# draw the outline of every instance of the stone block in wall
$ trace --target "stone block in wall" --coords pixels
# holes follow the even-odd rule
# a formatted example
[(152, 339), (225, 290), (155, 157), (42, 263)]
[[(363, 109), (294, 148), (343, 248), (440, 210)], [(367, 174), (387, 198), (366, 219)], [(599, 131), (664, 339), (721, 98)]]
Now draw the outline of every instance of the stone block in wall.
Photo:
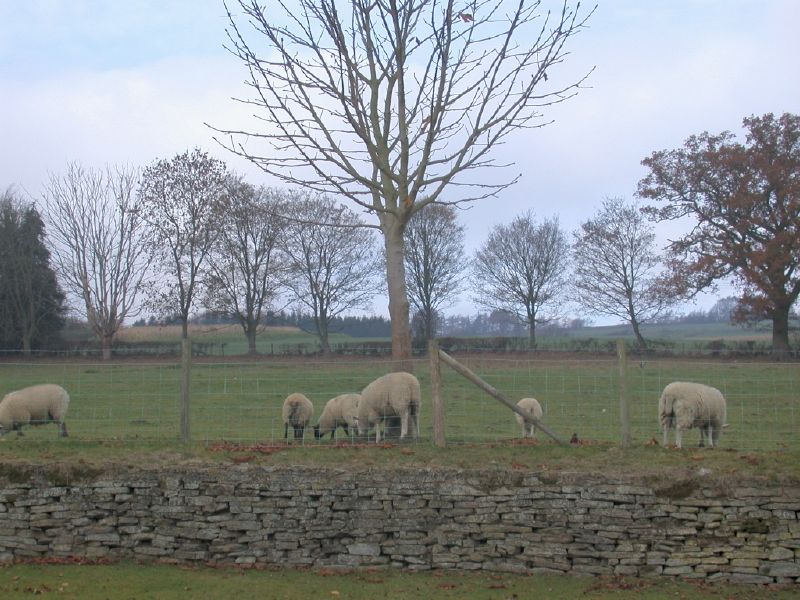
[(762, 565), (759, 569), (759, 573), (771, 577), (800, 577), (800, 563), (796, 561), (778, 561), (776, 562), (772, 562)]

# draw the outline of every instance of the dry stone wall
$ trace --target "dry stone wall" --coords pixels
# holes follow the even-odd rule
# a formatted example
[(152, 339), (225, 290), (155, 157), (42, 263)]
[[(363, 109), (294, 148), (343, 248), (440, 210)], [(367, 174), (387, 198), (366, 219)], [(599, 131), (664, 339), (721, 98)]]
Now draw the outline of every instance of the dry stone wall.
[(439, 568), (554, 573), (681, 577), (754, 583), (798, 583), (800, 579), (800, 488), (775, 485), (725, 485), (697, 477), (662, 486), (589, 476), (561, 476), (509, 471), (407, 470), (347, 470), (270, 468), (248, 465), (97, 472), (61, 471), (4, 466), (0, 471), (0, 562), (38, 557), (143, 558), (189, 562), (360, 567), (381, 565), (417, 569)]

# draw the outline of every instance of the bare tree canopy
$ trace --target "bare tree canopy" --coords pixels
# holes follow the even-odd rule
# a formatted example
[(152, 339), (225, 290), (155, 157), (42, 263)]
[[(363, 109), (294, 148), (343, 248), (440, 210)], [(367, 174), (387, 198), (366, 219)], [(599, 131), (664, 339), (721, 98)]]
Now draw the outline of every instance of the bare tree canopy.
[(565, 278), (569, 260), (566, 236), (560, 227), (557, 218), (547, 219), (538, 224), (532, 211), (515, 218), (509, 225), (499, 225), (493, 228), (483, 246), (476, 252), (472, 268), (472, 277), (476, 302), (491, 310), (500, 310), (514, 315), (529, 328), (529, 346), (534, 349), (536, 344), (535, 325), (546, 323), (556, 316), (559, 300), (566, 283)]
[[(377, 217), (384, 239), (394, 358), (403, 359), (410, 357), (409, 306), (405, 285), (403, 231), (412, 214), (428, 204), (466, 202), (494, 195), (518, 179), (512, 174), (492, 183), (483, 173), (468, 177), (477, 169), (502, 166), (492, 156), (492, 149), (518, 130), (546, 125), (542, 110), (575, 94), (584, 78), (560, 83), (551, 70), (566, 58), (566, 43), (584, 27), (589, 15), (563, 1), (553, 13), (544, 9), (540, 1), (487, 0), (463, 4), (434, 0), (353, 0), (340, 5), (331, 0), (270, 3), (268, 11), (255, 0), (238, 0), (239, 13), (228, 8), (230, 49), (247, 67), (252, 96), (241, 101), (251, 105), (265, 125), (262, 131), (217, 130), (227, 137), (218, 139), (224, 146), (285, 181), (350, 199)], [(459, 186), (448, 202), (440, 197), (448, 185)], [(252, 145), (256, 138), (268, 142), (263, 151)]]
[(467, 266), (464, 249), (464, 228), (457, 220), (456, 209), (451, 206), (432, 204), (417, 212), (410, 220), (405, 232), (405, 263), (409, 300), (418, 314), (421, 321), (423, 335), (427, 339), (432, 339), (436, 336), (435, 317), (438, 309), (452, 300), (459, 290), (463, 273)]
[(162, 271), (161, 291), (150, 299), (153, 307), (165, 314), (178, 314), (182, 322), (183, 339), (188, 338), (188, 321), (199, 287), (204, 264), (219, 235), (226, 202), (226, 168), (224, 163), (196, 149), (176, 156), (169, 160), (157, 160), (143, 171), (139, 191), (143, 216), (147, 224), (149, 245), (154, 261)]
[(675, 283), (691, 294), (706, 289), (720, 279), (731, 277), (743, 290), (738, 312), (739, 318), (771, 319), (773, 353), (781, 358), (789, 351), (789, 314), (800, 293), (800, 128), (800, 116), (786, 113), (778, 117), (770, 113), (760, 117), (752, 116), (743, 120), (747, 140), (741, 145), (729, 131), (714, 136), (706, 132), (689, 137), (681, 149), (655, 152), (642, 163), (651, 171), (639, 184), (638, 192), (641, 197), (660, 202), (661, 206), (648, 207), (650, 213), (656, 220), (671, 220), (689, 216), (695, 223), (690, 232), (670, 244), (670, 265)]
[(609, 198), (604, 201), (601, 207), (592, 218), (582, 223), (580, 230), (574, 233), (573, 258), (575, 265), (574, 285), (580, 305), (591, 313), (621, 318), (630, 324), (639, 346), (645, 349), (646, 343), (640, 329), (641, 325), (658, 317), (678, 300), (678, 296), (667, 291), (661, 278), (662, 260), (654, 248), (655, 238), (652, 227), (636, 204), (626, 204), (621, 198)]
[(380, 261), (372, 231), (363, 227), (356, 214), (328, 198), (319, 198), (314, 194), (294, 192), (289, 209), (289, 222), (283, 241), (283, 248), (290, 261), (290, 271), (285, 284), (294, 300), (311, 311), (323, 352), (329, 354), (329, 321), (350, 309), (367, 308), (380, 286), (378, 277)]
[(137, 299), (148, 271), (143, 240), (143, 223), (136, 194), (138, 175), (136, 170), (124, 167), (108, 168), (104, 171), (86, 169), (73, 162), (62, 176), (51, 175), (43, 197), (56, 268), (69, 293), (81, 301), (90, 328), (101, 342), (104, 359), (110, 359), (113, 339), (126, 317), (135, 316), (138, 311)]
[(212, 310), (224, 312), (235, 316), (241, 325), (248, 341), (248, 353), (256, 354), (256, 337), (264, 312), (277, 295), (286, 262), (278, 248), (279, 238), (285, 229), (285, 220), (281, 215), (284, 205), (284, 193), (279, 189), (262, 187), (257, 188), (244, 182), (240, 177), (229, 176), (226, 186), (229, 206), (220, 225), (220, 235), (215, 249), (210, 258), (207, 282), (206, 306)]

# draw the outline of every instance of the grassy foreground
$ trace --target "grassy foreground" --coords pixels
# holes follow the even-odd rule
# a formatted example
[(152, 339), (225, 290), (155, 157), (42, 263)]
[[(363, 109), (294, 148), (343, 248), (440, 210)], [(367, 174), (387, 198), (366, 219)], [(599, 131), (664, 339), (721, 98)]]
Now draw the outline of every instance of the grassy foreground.
[(745, 598), (749, 600), (797, 598), (797, 591), (790, 588), (700, 584), (663, 579), (637, 580), (540, 575), (535, 576), (441, 571), (412, 573), (392, 570), (370, 570), (344, 571), (329, 569), (301, 570), (267, 570), (178, 566), (124, 562), (111, 565), (17, 564), (0, 567), (0, 597), (7, 599), (29, 598), (33, 596), (67, 598), (78, 598), (82, 600), (151, 598), (167, 600), (176, 598), (211, 599), (235, 598), (284, 599), (326, 598), (336, 600), (386, 598), (397, 599), (425, 598), (429, 600), (448, 599), (492, 599), (545, 598), (549, 600), (583, 598), (655, 599), (678, 598), (687, 600)]

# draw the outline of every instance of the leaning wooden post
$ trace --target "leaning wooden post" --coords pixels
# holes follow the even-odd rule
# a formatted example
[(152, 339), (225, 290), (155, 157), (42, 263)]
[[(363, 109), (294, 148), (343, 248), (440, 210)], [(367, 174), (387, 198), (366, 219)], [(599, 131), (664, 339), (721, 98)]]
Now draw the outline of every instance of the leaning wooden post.
[(566, 445), (558, 436), (535, 417), (522, 411), (518, 406), (509, 400), (501, 393), (497, 389), (490, 385), (468, 368), (457, 361), (444, 352), (439, 350), (440, 359), (457, 372), (496, 399), (505, 405), (515, 413), (521, 416), (527, 421), (532, 423), (559, 444)]
[(441, 395), (441, 371), (439, 353), (439, 346), (437, 340), (430, 340), (428, 346), (430, 362), (432, 397), (432, 409), (434, 442), (437, 447), (446, 447), (445, 428), (445, 417), (444, 404)]
[(623, 447), (629, 447), (631, 443), (630, 410), (629, 400), (627, 390), (627, 355), (625, 341), (619, 338), (616, 343), (619, 367), (619, 384), (620, 420), (622, 443)]
[(182, 367), (181, 380), (181, 409), (180, 424), (181, 440), (185, 443), (190, 441), (190, 423), (189, 419), (190, 397), (190, 387), (191, 355), (192, 347), (190, 338), (183, 338), (181, 348)]

